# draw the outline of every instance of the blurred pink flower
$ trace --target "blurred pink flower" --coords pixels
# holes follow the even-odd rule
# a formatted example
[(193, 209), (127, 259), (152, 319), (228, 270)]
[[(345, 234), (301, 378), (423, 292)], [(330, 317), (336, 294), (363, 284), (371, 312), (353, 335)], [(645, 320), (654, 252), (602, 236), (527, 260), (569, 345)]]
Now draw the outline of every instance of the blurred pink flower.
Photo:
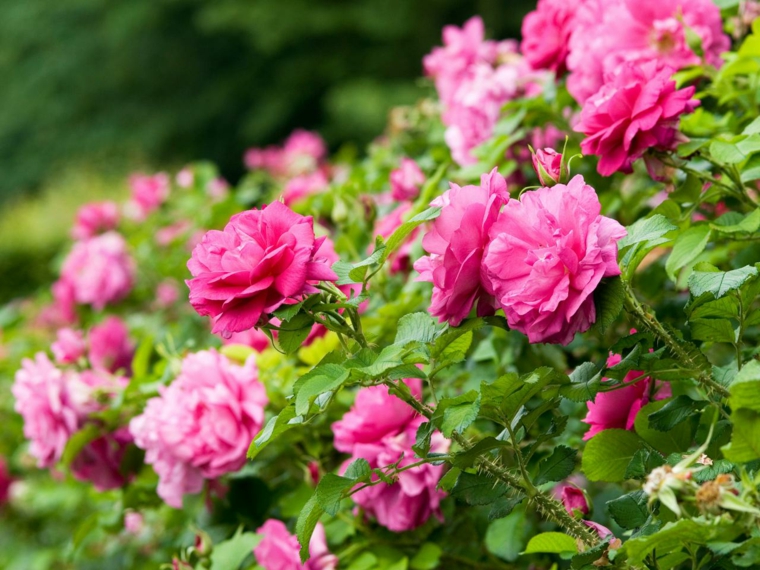
[(679, 141), (678, 134), (678, 120), (681, 114), (693, 111), (700, 102), (691, 98), (695, 91), (694, 85), (677, 91), (675, 82), (671, 78), (674, 68), (662, 67), (655, 61), (642, 64), (627, 63), (619, 67), (615, 73), (607, 77), (607, 81), (596, 94), (589, 98), (584, 105), (579, 123), (575, 126), (575, 130), (587, 136), (580, 146), (585, 154), (593, 154), (600, 157), (597, 169), (601, 175), (609, 176), (617, 171), (632, 173), (632, 163), (643, 155), (648, 149), (673, 150)]
[(92, 367), (97, 370), (103, 370), (113, 373), (122, 369), (127, 375), (131, 373), (131, 364), (134, 353), (134, 346), (129, 337), (129, 331), (122, 320), (114, 316), (109, 316), (101, 323), (92, 327), (88, 335), (89, 343), (88, 358)]
[(120, 301), (132, 290), (135, 274), (135, 264), (127, 250), (127, 245), (123, 237), (117, 233), (112, 231), (83, 241), (76, 242), (73, 248), (64, 261), (61, 272), (61, 280), (66, 284), (59, 287), (70, 286), (75, 301), (80, 304), (88, 304), (97, 310), (101, 310), (108, 304)]
[(257, 352), (261, 352), (270, 347), (271, 343), (266, 334), (260, 330), (252, 328), (241, 332), (232, 333), (228, 338), (222, 337), (222, 342), (224, 345), (233, 344), (239, 344), (251, 347)]
[(296, 537), (290, 533), (282, 521), (275, 519), (268, 519), (256, 532), (263, 537), (253, 551), (257, 562), (264, 570), (333, 570), (337, 567), (338, 559), (328, 551), (324, 528), (321, 523), (317, 523), (309, 544), (309, 559), (302, 565), (299, 554), (300, 546)]
[(430, 204), (442, 208), (440, 216), (432, 222), (432, 226), (423, 238), (422, 245), (429, 255), (416, 261), (413, 268), (421, 274), (416, 280), (433, 282), (432, 300), (429, 309), (430, 314), (439, 318), (440, 322), (448, 321), (452, 326), (458, 326), (476, 304), (479, 316), (494, 314), (495, 303), (487, 284), (483, 279), (481, 266), (482, 257), (489, 240), (489, 230), (496, 221), (501, 207), (509, 198), (504, 178), (494, 169), (491, 173), (482, 175), (481, 185), (460, 187), (452, 183), (450, 189)]
[(172, 224), (161, 228), (156, 231), (155, 238), (156, 243), (161, 246), (169, 246), (175, 241), (182, 237), (192, 228), (193, 224), (188, 220), (180, 220)]
[(166, 308), (172, 306), (179, 298), (179, 288), (176, 282), (171, 279), (162, 280), (157, 286), (155, 294), (157, 307)]
[(295, 213), (280, 202), (275, 202), (260, 210), (254, 209), (234, 215), (223, 231), (210, 231), (204, 237), (202, 243), (196, 246), (187, 265), (194, 278), (186, 282), (190, 290), (190, 303), (200, 315), (212, 317), (214, 324), (212, 332), (226, 335), (252, 328), (283, 304), (292, 301), (316, 290), (313, 285), (322, 280), (336, 281), (337, 276), (317, 253), (325, 238), (315, 239), (312, 219)]
[(55, 359), (58, 364), (68, 364), (75, 363), (86, 354), (87, 348), (87, 343), (82, 333), (70, 328), (62, 328), (57, 331), (56, 341), (52, 343), (51, 348)]
[(324, 190), (328, 187), (329, 183), (328, 179), (320, 169), (316, 171), (308, 174), (301, 174), (289, 180), (285, 185), (283, 189), (283, 200), (286, 205), (291, 205), (308, 197)]
[(131, 192), (131, 197), (127, 205), (127, 212), (130, 217), (138, 221), (144, 220), (149, 214), (156, 210), (166, 201), (169, 196), (170, 190), (170, 180), (168, 175), (162, 172), (153, 175), (137, 174), (133, 174), (129, 179), (129, 184)]
[(264, 418), (264, 407), (268, 402), (264, 387), (259, 381), (254, 359), (249, 357), (244, 366), (237, 366), (213, 349), (188, 355), (183, 361), (179, 375), (170, 385), (159, 387), (159, 396), (149, 400), (142, 414), (130, 420), (130, 430), (137, 446), (146, 451), (145, 462), (152, 465), (159, 477), (158, 494), (170, 507), (181, 508), (183, 494), (200, 492), (205, 479), (212, 479), (237, 470), (245, 463), (247, 448), (262, 426)]
[(135, 535), (140, 534), (144, 527), (144, 518), (141, 513), (134, 511), (129, 511), (124, 514), (124, 528), (127, 533)]
[(71, 464), (72, 474), (79, 480), (91, 482), (97, 491), (105, 491), (121, 487), (131, 478), (129, 474), (122, 473), (121, 466), (127, 446), (132, 442), (132, 438), (127, 428), (121, 428), (114, 432), (98, 438), (88, 443), (79, 453)]
[(617, 262), (617, 241), (627, 234), (625, 229), (615, 220), (600, 215), (601, 207), (595, 190), (578, 174), (567, 185), (561, 184), (524, 193), (519, 200), (510, 200), (490, 230), (490, 240), (483, 258), (484, 271), (490, 287), (504, 311), (510, 327), (527, 335), (531, 343), (544, 342), (568, 344), (576, 332), (585, 332), (597, 318), (592, 294), (603, 278), (620, 274)]
[(195, 178), (192, 169), (186, 167), (181, 170), (176, 174), (175, 179), (178, 186), (186, 189), (191, 187), (194, 183)]
[(75, 223), (71, 233), (72, 237), (77, 240), (81, 240), (90, 238), (100, 233), (115, 229), (119, 221), (119, 211), (116, 203), (109, 201), (95, 202), (84, 205), (78, 211)]
[(566, 61), (569, 49), (569, 39), (574, 27), (574, 16), (583, 0), (539, 0), (536, 9), (525, 16), (522, 23), (522, 36), (521, 51), (527, 60), (534, 69), (550, 69), (560, 76), (566, 71)]
[(0, 455), (0, 507), (9, 501), (10, 488), (14, 480), (9, 471), (6, 460)]
[(390, 175), (391, 195), (396, 201), (408, 200), (412, 201), (416, 199), (419, 194), (420, 188), (425, 183), (425, 175), (414, 160), (405, 157), (401, 159), (400, 167), (391, 171)]
[[(410, 202), (403, 202), (385, 216), (376, 221), (373, 237), (373, 243), (368, 247), (370, 255), (374, 249), (374, 237), (381, 236), (387, 241), (396, 229), (397, 229), (403, 224), (405, 215), (412, 210), (413, 204)], [(391, 274), (407, 270), (410, 266), (410, 258), (413, 245), (420, 231), (418, 226), (407, 237), (402, 245), (391, 255), (390, 259), (391, 263), (390, 270)]]

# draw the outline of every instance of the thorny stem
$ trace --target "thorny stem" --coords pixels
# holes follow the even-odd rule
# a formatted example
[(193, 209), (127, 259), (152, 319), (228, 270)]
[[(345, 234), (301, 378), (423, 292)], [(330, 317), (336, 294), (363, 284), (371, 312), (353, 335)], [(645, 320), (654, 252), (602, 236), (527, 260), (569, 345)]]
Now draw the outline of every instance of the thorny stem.
[(693, 356), (686, 351), (681, 344), (657, 319), (655, 315), (643, 307), (636, 297), (629, 283), (623, 280), (626, 296), (625, 303), (629, 312), (636, 320), (640, 326), (657, 336), (676, 357), (686, 366), (697, 372), (695, 379), (711, 394), (716, 394), (720, 397), (725, 398), (729, 396), (728, 390), (723, 386), (712, 379), (710, 370), (705, 364), (695, 360)]
[[(555, 523), (562, 528), (572, 537), (580, 540), (589, 546), (595, 546), (599, 541), (598, 536), (581, 522), (569, 515), (562, 504), (544, 492), (534, 488), (529, 490), (532, 486), (529, 481), (525, 481), (494, 461), (481, 455), (477, 460), (477, 467), (495, 478), (505, 483), (510, 487), (528, 495), (530, 501), (545, 518)], [(388, 386), (397, 396), (408, 404), (421, 415), (430, 420), (433, 414), (431, 409), (416, 399), (402, 383), (397, 384), (390, 380), (383, 380), (384, 384)], [(455, 431), (450, 438), (466, 451), (474, 447), (466, 439)]]

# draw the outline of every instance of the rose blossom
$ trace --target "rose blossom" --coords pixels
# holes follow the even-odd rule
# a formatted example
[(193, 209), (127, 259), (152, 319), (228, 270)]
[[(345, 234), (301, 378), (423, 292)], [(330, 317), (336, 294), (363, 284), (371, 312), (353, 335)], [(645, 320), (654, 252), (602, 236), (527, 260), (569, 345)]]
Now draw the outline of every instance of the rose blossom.
[(257, 325), (261, 319), (285, 303), (316, 290), (312, 285), (321, 280), (337, 281), (337, 276), (318, 252), (325, 238), (315, 238), (312, 218), (298, 215), (280, 202), (275, 202), (259, 210), (255, 209), (234, 215), (222, 231), (209, 231), (195, 248), (187, 265), (194, 278), (186, 281), (190, 291), (190, 303), (200, 315), (212, 317), (214, 324), (212, 332), (226, 334), (247, 330)]
[(550, 69), (560, 76), (566, 71), (566, 60), (569, 49), (569, 41), (573, 28), (575, 14), (583, 0), (539, 0), (536, 9), (525, 16), (522, 23), (522, 36), (521, 51), (527, 60), (534, 69)]
[(414, 160), (404, 157), (401, 161), (400, 167), (391, 171), (390, 176), (391, 193), (393, 198), (398, 201), (407, 200), (415, 200), (419, 194), (420, 188), (425, 181), (425, 175)]
[(333, 570), (337, 567), (338, 561), (337, 557), (331, 554), (327, 547), (325, 531), (322, 523), (317, 523), (309, 543), (309, 559), (302, 565), (299, 554), (300, 548), (297, 537), (291, 534), (283, 522), (276, 519), (268, 519), (256, 532), (263, 537), (253, 551), (257, 563), (265, 570)]
[(76, 242), (73, 248), (64, 261), (61, 272), (61, 280), (70, 286), (75, 300), (80, 304), (90, 304), (95, 310), (102, 310), (106, 305), (123, 299), (131, 290), (134, 282), (135, 264), (127, 250), (127, 245), (123, 237), (117, 233), (112, 231), (84, 241)]
[(87, 344), (82, 333), (70, 328), (62, 328), (57, 331), (56, 341), (52, 343), (51, 349), (57, 363), (62, 364), (69, 364), (74, 363), (86, 354)]
[(271, 343), (268, 337), (263, 331), (256, 329), (251, 329), (241, 332), (233, 333), (227, 338), (222, 337), (222, 342), (224, 345), (237, 344), (248, 346), (252, 348), (257, 352), (261, 352), (270, 347)]
[(0, 507), (8, 502), (9, 498), (11, 485), (14, 481), (8, 469), (6, 460), (0, 455)]
[(129, 374), (135, 346), (130, 342), (128, 329), (122, 320), (114, 316), (109, 316), (100, 324), (92, 327), (89, 333), (89, 347), (88, 358), (93, 369), (114, 372), (122, 370)]
[(659, 67), (656, 61), (640, 65), (627, 63), (610, 76), (599, 92), (587, 100), (581, 112), (581, 120), (573, 129), (588, 136), (581, 144), (583, 153), (601, 156), (597, 168), (600, 174), (608, 176), (617, 171), (632, 173), (632, 162), (641, 157), (650, 148), (667, 151), (674, 149), (678, 142), (677, 122), (680, 115), (694, 110), (700, 102), (691, 98), (695, 91), (694, 85), (677, 91), (675, 82), (671, 79), (674, 69), (669, 67)]
[(569, 343), (576, 332), (585, 332), (596, 319), (593, 293), (602, 278), (620, 274), (617, 262), (617, 241), (627, 234), (625, 229), (615, 220), (600, 215), (601, 207), (595, 190), (586, 184), (582, 176), (577, 174), (567, 185), (561, 184), (524, 193), (519, 200), (510, 200), (490, 230), (491, 241), (487, 246), (483, 260), (484, 273), (507, 318), (510, 328), (525, 333), (531, 342)]
[(129, 428), (137, 446), (146, 450), (145, 462), (152, 465), (159, 477), (158, 494), (170, 507), (181, 508), (183, 494), (200, 492), (205, 479), (212, 479), (237, 470), (245, 463), (246, 453), (251, 441), (261, 428), (264, 418), (264, 407), (268, 402), (264, 387), (259, 381), (254, 358), (249, 358), (243, 366), (235, 365), (214, 349), (188, 355), (182, 362), (180, 374), (170, 385), (159, 387), (159, 396), (149, 400), (142, 414), (132, 419)]
[(278, 177), (295, 176), (314, 171), (324, 159), (327, 153), (326, 145), (320, 135), (313, 132), (298, 129), (293, 131), (284, 143), (283, 147), (271, 146), (264, 148), (252, 148), (247, 150), (244, 157), (244, 161), (247, 167), (252, 170), (261, 169), (268, 171), (272, 176)]
[(127, 205), (127, 210), (131, 217), (138, 221), (142, 221), (151, 213), (159, 208), (166, 200), (169, 196), (170, 190), (170, 180), (168, 175), (162, 172), (153, 175), (137, 174), (133, 174), (129, 179), (129, 184), (131, 192), (131, 198)]
[(476, 303), (479, 317), (494, 313), (494, 301), (481, 275), (481, 261), (484, 250), (489, 240), (488, 234), (508, 196), (505, 179), (494, 170), (481, 176), (481, 185), (460, 187), (452, 183), (450, 189), (430, 204), (442, 208), (440, 216), (433, 221), (431, 230), (423, 237), (422, 245), (430, 255), (419, 259), (413, 266), (421, 275), (416, 280), (432, 282), (434, 286), (429, 312), (441, 322), (447, 321), (453, 326), (457, 326), (467, 315)]
[[(352, 454), (352, 459), (361, 458), (367, 460), (371, 468), (385, 467), (394, 464), (404, 467), (416, 462), (412, 446), (415, 442), (417, 429), (425, 420), (422, 416), (418, 416), (409, 405), (390, 394), (386, 386), (373, 386), (359, 390), (354, 406), (344, 415), (343, 419), (333, 424), (336, 449)], [(383, 483), (363, 489), (352, 496), (353, 501), (379, 523), (395, 533), (413, 529), (425, 523), (432, 514), (441, 519), (440, 502), (446, 494), (436, 488), (442, 474), (442, 466), (425, 464), (399, 473), (397, 482), (390, 484)], [(437, 431), (431, 438), (431, 452), (447, 452), (449, 442)], [(416, 397), (421, 396), (421, 380), (409, 379), (404, 381)]]
[[(648, 403), (653, 380), (646, 377), (629, 386), (606, 392), (598, 392), (593, 402), (587, 402), (588, 413), (582, 421), (590, 426), (582, 439), (587, 440), (607, 429), (618, 429), (633, 430), (636, 416), (641, 408)], [(670, 396), (671, 392), (668, 384), (656, 382), (657, 392), (654, 399), (659, 400)], [(611, 367), (619, 363), (622, 359), (620, 355), (610, 353), (607, 362), (607, 367)], [(625, 384), (643, 376), (641, 371), (631, 371), (624, 378)]]
[(329, 183), (328, 179), (322, 171), (319, 170), (312, 173), (299, 175), (289, 180), (283, 188), (283, 200), (286, 205), (291, 205), (308, 197), (324, 190), (328, 187)]
[(702, 59), (691, 47), (687, 38), (687, 29), (698, 36), (706, 62), (717, 67), (722, 65), (720, 54), (730, 48), (730, 40), (723, 30), (719, 8), (710, 0), (584, 0), (576, 11), (569, 46), (568, 66), (571, 72), (568, 78), (568, 90), (582, 104), (601, 87), (606, 74), (614, 72), (624, 61), (639, 65), (649, 62), (657, 62), (678, 70), (688, 66), (701, 64)]
[(121, 428), (114, 432), (98, 438), (88, 443), (79, 453), (71, 464), (71, 471), (75, 478), (92, 483), (97, 491), (104, 491), (121, 487), (127, 482), (128, 478), (121, 470), (121, 465), (128, 444), (132, 442), (132, 438), (127, 428)]
[(573, 515), (576, 510), (584, 516), (588, 514), (590, 510), (585, 494), (581, 489), (570, 483), (561, 483), (553, 489), (552, 494), (562, 502), (568, 514)]
[(177, 283), (171, 279), (163, 279), (156, 287), (155, 295), (156, 299), (156, 305), (161, 308), (166, 308), (172, 306), (179, 298), (179, 289)]
[(141, 513), (134, 511), (129, 511), (124, 514), (124, 528), (127, 533), (135, 535), (140, 534), (144, 527), (144, 518)]
[(551, 186), (559, 182), (562, 174), (562, 154), (557, 152), (554, 149), (548, 148), (536, 150), (532, 157), (533, 166), (538, 176), (540, 182), (542, 186)]
[(100, 233), (114, 229), (117, 225), (119, 221), (119, 213), (117, 204), (108, 200), (103, 202), (95, 202), (84, 205), (78, 211), (75, 223), (71, 233), (72, 237), (77, 240), (81, 240), (90, 238)]

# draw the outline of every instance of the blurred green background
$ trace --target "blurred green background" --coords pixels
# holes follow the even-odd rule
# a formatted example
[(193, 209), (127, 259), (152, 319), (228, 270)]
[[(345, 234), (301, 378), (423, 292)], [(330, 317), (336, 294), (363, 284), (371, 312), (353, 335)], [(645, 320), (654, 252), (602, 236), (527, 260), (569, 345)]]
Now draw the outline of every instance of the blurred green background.
[(460, 24), (475, 13), (483, 16), (490, 38), (518, 37), (522, 18), (536, 3), (532, 0), (157, 0), (0, 0), (0, 72), (3, 78), (0, 93), (0, 271), (0, 302), (28, 292), (51, 276), (50, 260), (67, 232), (77, 204), (89, 199), (123, 195), (126, 175), (131, 169), (170, 169), (200, 158), (214, 161), (232, 183), (242, 174), (242, 154), (247, 147), (279, 142), (296, 126), (319, 130), (333, 149), (350, 142), (360, 147), (382, 132), (390, 107), (412, 102), (431, 89), (422, 77), (421, 58), (440, 42), (444, 24)]

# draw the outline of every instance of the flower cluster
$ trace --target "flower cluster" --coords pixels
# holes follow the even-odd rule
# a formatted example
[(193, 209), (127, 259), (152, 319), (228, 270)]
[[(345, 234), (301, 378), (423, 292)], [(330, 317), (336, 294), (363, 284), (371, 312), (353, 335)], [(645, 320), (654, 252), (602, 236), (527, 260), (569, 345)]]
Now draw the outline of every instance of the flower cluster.
[[(361, 458), (367, 460), (371, 468), (381, 468), (393, 465), (403, 468), (416, 463), (412, 446), (415, 442), (417, 430), (424, 420), (407, 404), (391, 394), (386, 386), (373, 386), (359, 390), (354, 405), (341, 420), (333, 424), (334, 442), (336, 450), (353, 455), (351, 460)], [(432, 514), (442, 519), (439, 504), (445, 493), (436, 488), (444, 467), (425, 463), (399, 472), (398, 479), (394, 484), (378, 483), (356, 492), (352, 497), (356, 504), (383, 526), (394, 532), (399, 532), (416, 528), (425, 523)], [(442, 453), (448, 451), (449, 442), (437, 431), (432, 437), (431, 452)], [(404, 381), (416, 398), (421, 398), (421, 382), (417, 378)]]
[(337, 558), (328, 551), (324, 527), (321, 523), (317, 523), (309, 543), (309, 560), (303, 565), (300, 561), (299, 552), (300, 548), (297, 538), (290, 533), (282, 521), (275, 519), (268, 519), (256, 532), (263, 538), (253, 550), (257, 563), (265, 570), (336, 570), (338, 562)]
[(183, 360), (180, 373), (170, 385), (159, 388), (159, 396), (148, 401), (142, 414), (132, 419), (129, 428), (137, 446), (146, 451), (145, 461), (152, 465), (159, 477), (158, 493), (168, 505), (181, 508), (183, 495), (200, 492), (205, 479), (213, 479), (239, 469), (244, 463), (248, 446), (263, 424), (264, 406), (269, 402), (263, 386), (259, 381), (254, 359), (249, 358), (243, 366), (237, 366), (213, 349), (189, 355)]
[(92, 327), (86, 340), (82, 332), (69, 328), (58, 329), (56, 341), (50, 346), (57, 363), (62, 364), (73, 364), (86, 356), (92, 369), (115, 373), (119, 370), (129, 375), (134, 349), (126, 326), (118, 317), (109, 316), (102, 323)]
[(136, 221), (142, 221), (150, 214), (156, 210), (166, 201), (169, 196), (170, 190), (170, 181), (169, 176), (165, 173), (160, 173), (152, 175), (135, 174), (130, 177), (129, 182), (131, 193), (131, 197), (125, 207), (128, 216)]

